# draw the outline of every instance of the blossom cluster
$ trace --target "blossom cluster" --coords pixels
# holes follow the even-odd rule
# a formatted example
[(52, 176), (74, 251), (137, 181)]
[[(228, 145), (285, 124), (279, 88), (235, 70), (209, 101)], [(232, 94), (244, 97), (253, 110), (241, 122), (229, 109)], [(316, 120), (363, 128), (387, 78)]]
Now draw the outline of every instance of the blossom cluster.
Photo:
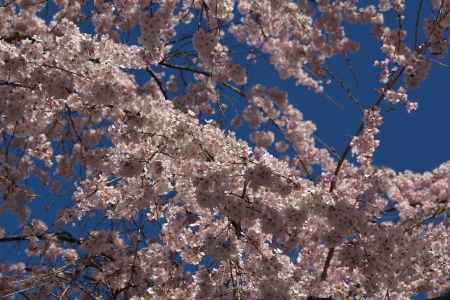
[[(12, 298), (21, 292), (28, 298), (70, 297), (146, 299), (242, 299), (381, 298), (406, 299), (423, 290), (433, 295), (449, 291), (450, 221), (444, 217), (450, 209), (450, 164), (445, 162), (433, 170), (419, 174), (373, 165), (373, 156), (380, 142), (375, 139), (383, 120), (378, 104), (364, 110), (361, 129), (341, 156), (316, 144), (316, 125), (307, 119), (283, 90), (258, 84), (246, 87), (248, 73), (231, 59), (224, 28), (241, 43), (266, 55), (282, 79), (293, 77), (297, 84), (322, 93), (327, 59), (359, 50), (358, 44), (346, 36), (346, 22), (370, 23), (381, 46), (380, 99), (405, 105), (408, 112), (418, 109), (416, 104), (408, 100), (407, 88), (417, 87), (429, 74), (429, 55), (446, 54), (444, 35), (449, 17), (440, 14), (423, 25), (429, 41), (407, 48), (404, 29), (384, 26), (385, 12), (392, 9), (401, 16), (405, 8), (405, 0), (381, 0), (378, 6), (359, 7), (357, 1), (262, 1), (172, 0), (94, 1), (90, 16), (85, 15), (84, 1), (56, 0), (59, 11), (45, 21), (40, 17), (44, 1), (4, 1), (0, 6), (0, 170), (0, 215), (13, 213), (20, 225), (17, 230), (1, 225), (0, 243), (17, 242), (27, 259), (0, 263), (0, 298)], [(213, 121), (205, 122), (196, 117), (223, 111), (223, 89), (237, 94), (233, 126), (248, 125), (253, 147)], [(128, 70), (139, 71), (160, 68), (161, 73), (140, 86)], [(140, 31), (136, 45), (122, 43), (119, 35), (137, 26)], [(78, 22), (89, 17), (95, 29), (95, 34), (82, 33)], [(178, 37), (177, 26), (183, 23), (193, 27), (189, 37)], [(397, 222), (383, 221), (391, 206), (400, 214)], [(32, 213), (36, 206), (48, 210), (45, 221)], [(28, 182), (34, 182), (55, 198), (44, 197)], [(404, 85), (395, 88), (395, 75), (404, 72)], [(449, 1), (435, 0), (435, 10), (450, 5)], [(286, 154), (282, 159), (271, 154), (272, 147)], [(191, 51), (183, 51), (178, 39), (188, 42)], [(69, 193), (70, 203), (58, 201)], [(347, 151), (355, 155), (356, 163), (346, 156)]]
[(379, 141), (373, 137), (379, 132), (379, 127), (382, 123), (382, 118), (378, 109), (373, 109), (371, 110), (365, 111), (363, 125), (364, 127), (361, 134), (353, 139), (351, 143), (352, 149), (353, 154), (357, 157), (359, 163), (365, 166), (370, 166), (374, 151), (379, 146)]

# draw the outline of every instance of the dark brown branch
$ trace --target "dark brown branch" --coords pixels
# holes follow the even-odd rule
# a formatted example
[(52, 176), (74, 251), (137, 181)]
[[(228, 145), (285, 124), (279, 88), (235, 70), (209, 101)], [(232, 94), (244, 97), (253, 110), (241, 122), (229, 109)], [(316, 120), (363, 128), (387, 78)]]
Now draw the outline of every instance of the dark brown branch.
[[(363, 121), (361, 121), (359, 126), (352, 138), (347, 144), (347, 145), (338, 162), (337, 166), (335, 170), (333, 179), (331, 183), (329, 191), (330, 193), (334, 190), (336, 183), (337, 176), (339, 173), (343, 163), (351, 149), (351, 140), (352, 140), (354, 136), (358, 136), (362, 131), (364, 129), (364, 125)], [(404, 71), (406, 67), (402, 67), (398, 72), (394, 73), (389, 81), (386, 85), (386, 89), (391, 89), (392, 87), (399, 78)], [(384, 99), (385, 93), (382, 93), (377, 99), (377, 101), (371, 106), (371, 110), (373, 108), (379, 107), (380, 103)]]
[(326, 280), (327, 276), (327, 270), (328, 270), (332, 259), (334, 254), (335, 249), (334, 247), (330, 247), (328, 251), (328, 252), (324, 266), (323, 270), (321, 274), (320, 279), (322, 281)]
[(72, 118), (72, 111), (70, 107), (67, 103), (65, 103), (65, 107), (67, 111), (68, 116), (71, 127), (80, 144), (83, 145), (83, 142), (81, 137), (77, 130), (74, 122)]
[(146, 69), (146, 70), (155, 81), (164, 97), (167, 101), (169, 99), (167, 93), (164, 89), (160, 80), (153, 71), (149, 68)]
[(18, 87), (30, 89), (34, 89), (32, 87), (25, 85), (21, 83), (14, 82), (5, 80), (0, 80), (0, 86), (7, 86)]
[(17, 42), (28, 39), (33, 42), (37, 41), (33, 37), (17, 31), (18, 32), (13, 32), (11, 35), (7, 36), (0, 36), (0, 40), (2, 40), (6, 42), (11, 44)]
[(164, 66), (170, 68), (177, 69), (183, 71), (188, 71), (190, 72), (204, 75), (208, 77), (210, 77), (213, 75), (209, 72), (192, 68), (180, 65), (177, 65), (164, 62), (160, 62), (159, 65)]
[[(334, 173), (334, 176), (331, 182), (329, 192), (331, 193), (335, 188), (338, 175), (343, 164), (347, 156), (351, 149), (351, 144), (352, 139), (348, 142), (346, 147), (341, 157), (338, 162), (337, 166)], [(321, 281), (325, 281), (327, 277), (327, 272), (334, 254), (334, 247), (330, 247), (328, 252), (326, 261), (320, 277)], [(390, 79), (386, 85), (386, 89), (391, 89), (394, 84), (398, 80), (405, 69), (403, 66), (399, 71), (393, 74)], [(371, 107), (371, 109), (378, 107), (385, 96), (384, 91), (377, 99), (375, 103)], [(364, 123), (362, 120), (358, 128), (353, 136), (357, 136), (363, 131), (364, 127)]]
[[(47, 239), (47, 238), (52, 235), (46, 235), (43, 234), (39, 235), (32, 235), (28, 236), (24, 235), (13, 235), (0, 238), (0, 243), (3, 242), (8, 242), (25, 241), (30, 239), (31, 238), (36, 237), (39, 239)], [(57, 237), (57, 239), (63, 242), (68, 242), (74, 244), (81, 244), (81, 241), (73, 237), (70, 233), (64, 231), (62, 232), (54, 233), (53, 235)]]

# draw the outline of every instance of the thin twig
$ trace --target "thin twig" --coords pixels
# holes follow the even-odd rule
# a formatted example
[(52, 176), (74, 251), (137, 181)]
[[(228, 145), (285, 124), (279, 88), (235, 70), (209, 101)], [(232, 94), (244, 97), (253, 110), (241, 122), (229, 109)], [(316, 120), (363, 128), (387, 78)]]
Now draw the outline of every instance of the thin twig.
[(446, 64), (438, 60), (431, 57), (429, 58), (427, 58), (431, 61), (443, 67), (448, 68), (450, 69), (450, 65), (448, 64)]
[(209, 72), (201, 70), (188, 67), (180, 65), (177, 65), (169, 63), (164, 62), (160, 62), (159, 65), (171, 68), (176, 69), (183, 71), (188, 71), (194, 73), (201, 74), (209, 77), (213, 75)]
[(414, 47), (415, 51), (417, 49), (418, 33), (419, 26), (420, 22), (420, 17), (423, 6), (423, 0), (420, 0), (420, 1), (416, 14), (415, 28), (414, 35)]
[(329, 70), (327, 68), (323, 67), (323, 69), (333, 80), (337, 82), (337, 83), (346, 93), (348, 97), (351, 101), (358, 109), (361, 112), (365, 111), (364, 110), (364, 108), (359, 101), (353, 94), (350, 88), (345, 85), (344, 81), (340, 79)]
[(154, 79), (158, 86), (165, 99), (167, 100), (169, 99), (167, 94), (163, 87), (161, 82), (154, 72), (149, 68), (146, 69), (146, 70), (151, 76)]

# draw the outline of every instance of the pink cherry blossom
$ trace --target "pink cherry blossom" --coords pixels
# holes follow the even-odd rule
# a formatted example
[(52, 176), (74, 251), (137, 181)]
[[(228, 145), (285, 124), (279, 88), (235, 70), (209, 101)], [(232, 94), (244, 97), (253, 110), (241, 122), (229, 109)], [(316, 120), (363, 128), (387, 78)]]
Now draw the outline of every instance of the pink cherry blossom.
[[(447, 56), (450, 0), (433, 0), (430, 7), (416, 11), (417, 20), (409, 20), (408, 2), (401, 0), (382, 0), (363, 6), (362, 1), (202, 0), (95, 0), (91, 6), (82, 1), (56, 0), (56, 12), (45, 15), (50, 1), (2, 1), (0, 5), (0, 179), (0, 215), (15, 221), (0, 226), (0, 243), (15, 246), (14, 259), (0, 263), (0, 298), (13, 299), (20, 295), (32, 299), (67, 298), (134, 299), (407, 299), (424, 290), (432, 298), (449, 292), (450, 245), (448, 212), (450, 208), (450, 162), (443, 162), (434, 169), (422, 173), (400, 172), (374, 164), (383, 119), (383, 102), (403, 105), (408, 113), (420, 109), (407, 94), (430, 76), (431, 63)], [(282, 80), (325, 97), (329, 84), (329, 63), (359, 51), (361, 41), (353, 40), (353, 26), (373, 35), (377, 54), (373, 70), (377, 86), (366, 94), (378, 96), (378, 101), (366, 107), (360, 106), (361, 124), (341, 155), (318, 138), (317, 125), (298, 108), (296, 100), (279, 86), (259, 85), (245, 60), (256, 65), (268, 61)], [(386, 222), (387, 214), (398, 213), (396, 221)], [(245, 137), (231, 130), (239, 128), (247, 130)], [(147, 81), (139, 85), (140, 77), (143, 72)], [(86, 33), (85, 22), (95, 31)], [(409, 24), (417, 24), (417, 31), (409, 29)]]

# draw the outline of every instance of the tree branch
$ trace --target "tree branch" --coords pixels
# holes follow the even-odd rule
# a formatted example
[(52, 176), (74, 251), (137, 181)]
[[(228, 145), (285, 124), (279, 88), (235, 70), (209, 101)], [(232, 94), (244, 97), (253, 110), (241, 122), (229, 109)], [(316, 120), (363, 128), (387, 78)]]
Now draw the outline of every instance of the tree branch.
[[(337, 177), (344, 162), (347, 156), (351, 149), (351, 142), (354, 136), (358, 136), (362, 132), (364, 128), (364, 123), (365, 122), (361, 121), (359, 126), (355, 133), (347, 144), (345, 149), (339, 160), (336, 168), (334, 174), (333, 178), (330, 185), (329, 193), (332, 193), (336, 186)], [(327, 277), (327, 272), (334, 254), (334, 247), (330, 247), (328, 252), (326, 261), (325, 262), (324, 267), (322, 271), (320, 280), (325, 281)], [(406, 67), (402, 67), (399, 71), (393, 74), (388, 82), (385, 89), (390, 89), (400, 77), (404, 71)], [(370, 109), (374, 108), (379, 106), (382, 100), (384, 99), (385, 93), (382, 93), (377, 99), (375, 103), (371, 107)]]
[[(0, 238), (0, 243), (3, 242), (9, 242), (24, 241), (28, 240), (33, 237), (37, 237), (38, 239), (42, 239), (44, 240), (49, 238), (47, 237), (51, 236), (51, 234), (47, 235), (48, 234), (43, 234), (39, 235), (32, 235), (28, 236), (24, 235), (13, 235)], [(68, 242), (74, 244), (81, 244), (81, 241), (73, 237), (69, 232), (63, 231), (61, 232), (53, 233), (53, 235), (57, 237), (57, 239), (63, 242)]]
[(158, 86), (161, 92), (166, 100), (169, 100), (169, 98), (165, 90), (164, 89), (160, 80), (153, 71), (149, 68), (146, 69), (146, 70), (151, 76), (154, 79)]

